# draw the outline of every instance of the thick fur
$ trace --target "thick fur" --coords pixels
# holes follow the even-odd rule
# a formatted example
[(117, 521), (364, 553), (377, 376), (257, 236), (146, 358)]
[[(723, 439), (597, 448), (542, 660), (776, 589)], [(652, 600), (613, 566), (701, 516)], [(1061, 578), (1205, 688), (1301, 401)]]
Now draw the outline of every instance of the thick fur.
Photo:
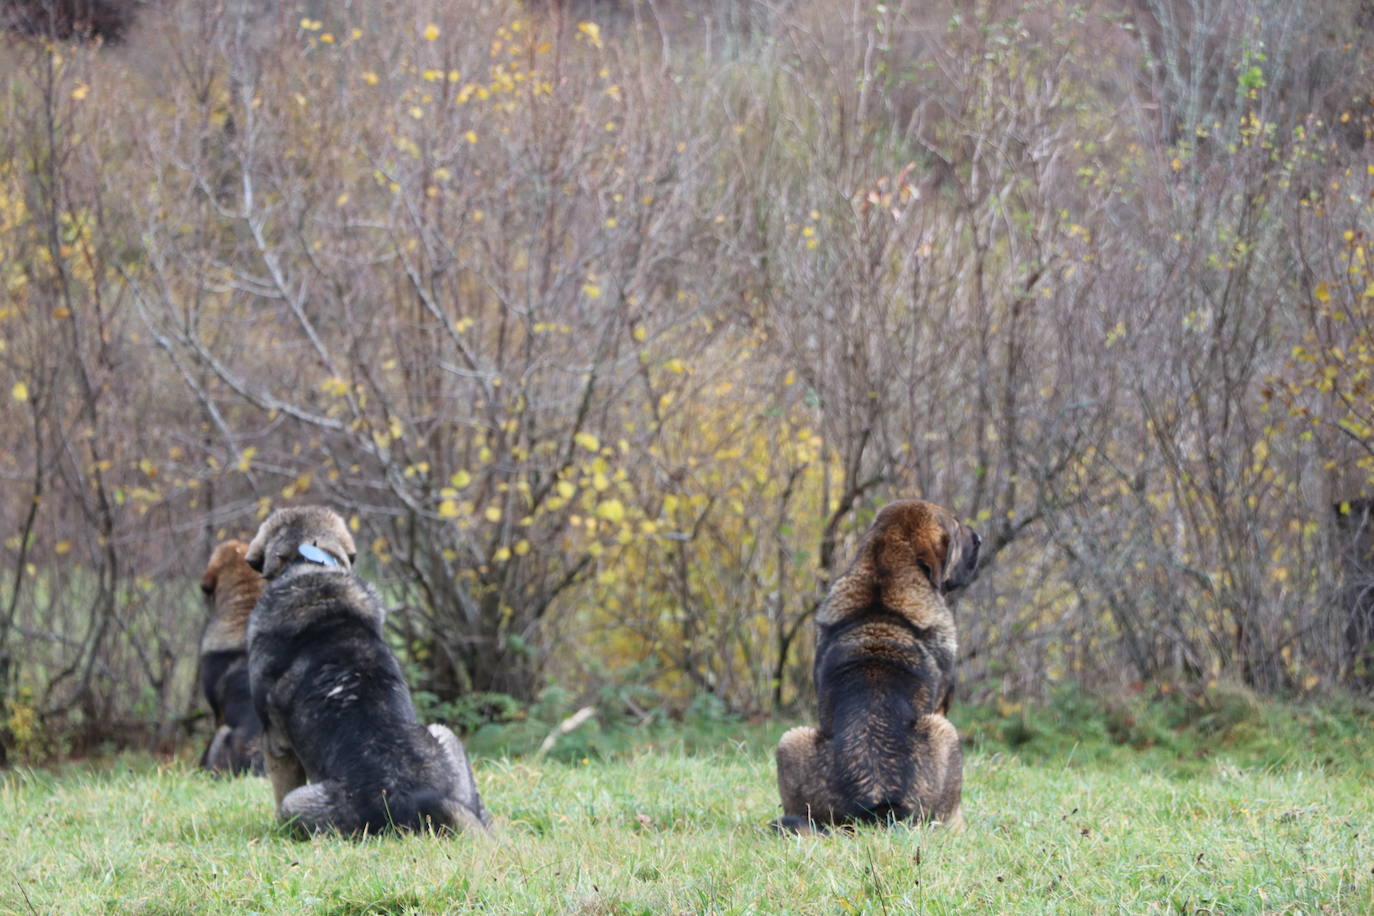
[(261, 747), (262, 726), (253, 705), (250, 689), (247, 655), (247, 630), (251, 611), (265, 585), (263, 578), (244, 559), (248, 544), (230, 539), (216, 546), (202, 577), (201, 588), (208, 600), (209, 616), (201, 637), (199, 651), (199, 683), (215, 717), (216, 731), (202, 757), (201, 766), (217, 774), (264, 773), (264, 762)]
[[(266, 765), (273, 784), (278, 815), (304, 832), (374, 833), (391, 829), (484, 830), (490, 819), (480, 800), (467, 756), (456, 736), (442, 725), (420, 726), (399, 663), (382, 638), (383, 608), (375, 589), (352, 573), (353, 543), (342, 520), (327, 508), (311, 507), (278, 511), (264, 522), (249, 548), (248, 561), (261, 565), (271, 581), (253, 611), (248, 633), (252, 696), (266, 730)], [(297, 552), (301, 544), (314, 545), (332, 556), (338, 565), (326, 566), (308, 561)]]
[(798, 727), (785, 733), (777, 746), (778, 782), (785, 816), (774, 825), (781, 829), (804, 831), (836, 824), (930, 820), (952, 825), (961, 825), (962, 756), (957, 732), (945, 716), (952, 696), (957, 645), (954, 621), (944, 595), (968, 584), (975, 575), (981, 538), (942, 507), (919, 501), (897, 501), (883, 508), (864, 537), (852, 566), (833, 584), (817, 615), (815, 676), (820, 727)]

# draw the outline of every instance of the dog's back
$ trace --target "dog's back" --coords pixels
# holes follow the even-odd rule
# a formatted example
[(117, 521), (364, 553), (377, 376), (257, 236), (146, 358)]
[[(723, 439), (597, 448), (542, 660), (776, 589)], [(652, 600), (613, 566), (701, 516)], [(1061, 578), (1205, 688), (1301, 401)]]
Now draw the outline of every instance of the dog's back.
[(816, 665), (821, 732), (832, 736), (832, 790), (846, 805), (837, 815), (847, 820), (904, 820), (912, 815), (911, 801), (923, 736), (917, 725), (921, 718), (936, 712), (953, 664), (953, 652), (897, 615), (875, 606), (846, 617), (842, 625), (822, 628)]

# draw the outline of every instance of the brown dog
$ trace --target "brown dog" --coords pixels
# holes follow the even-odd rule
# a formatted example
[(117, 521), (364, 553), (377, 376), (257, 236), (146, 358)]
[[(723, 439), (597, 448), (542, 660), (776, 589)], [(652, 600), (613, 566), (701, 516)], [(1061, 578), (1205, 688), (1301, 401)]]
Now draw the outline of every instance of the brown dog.
[(208, 600), (209, 616), (201, 637), (199, 651), (199, 683), (215, 717), (216, 731), (203, 755), (201, 766), (217, 774), (264, 773), (264, 764), (260, 741), (262, 727), (252, 703), (246, 647), (250, 613), (265, 585), (264, 580), (244, 559), (248, 544), (230, 539), (216, 546), (202, 577), (201, 588)]
[(805, 831), (832, 824), (918, 820), (935, 820), (953, 826), (961, 824), (962, 757), (957, 733), (946, 717), (953, 686), (953, 667), (957, 645), (953, 618), (944, 595), (969, 583), (975, 574), (982, 538), (940, 506), (918, 501), (898, 501), (882, 509), (862, 541), (852, 566), (833, 584), (817, 615), (815, 675), (820, 728), (796, 727), (783, 735), (777, 747), (778, 783), (785, 816), (773, 825), (780, 830)]
[(356, 548), (340, 516), (323, 506), (281, 509), (265, 520), (249, 547), (246, 559), (270, 581), (252, 613), (249, 629), (250, 680), (254, 702), (265, 727), (266, 766), (272, 781), (279, 818), (306, 832), (374, 833), (386, 830), (485, 830), (490, 820), (477, 791), (470, 763), (457, 736), (443, 725), (420, 726), (400, 664), (383, 637), (384, 608), (375, 589), (352, 572)]

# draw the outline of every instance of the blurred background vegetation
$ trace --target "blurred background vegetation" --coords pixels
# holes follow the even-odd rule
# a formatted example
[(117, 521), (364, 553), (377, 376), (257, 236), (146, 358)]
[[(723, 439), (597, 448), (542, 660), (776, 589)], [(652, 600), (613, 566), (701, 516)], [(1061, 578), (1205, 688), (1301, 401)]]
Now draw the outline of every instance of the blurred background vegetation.
[(0, 21), (0, 591), (0, 691), (5, 746), (29, 759), (117, 744), (171, 748), (196, 729), (195, 646), (205, 616), (196, 584), (214, 542), (251, 533), (270, 506), (318, 501), (339, 508), (358, 534), (362, 573), (382, 587), (422, 713), (474, 730), (495, 724), (540, 733), (586, 703), (607, 720), (764, 718), (809, 706), (810, 615), (879, 505), (913, 495), (949, 505), (987, 537), (983, 574), (957, 605), (962, 697), (1025, 719), (1022, 704), (1082, 696), (1161, 696), (1203, 718), (1243, 696), (1358, 696), (1374, 686), (1374, 543), (1369, 530), (1374, 462), (1374, 219), (1374, 6), (1354, 0), (1168, 0), (838, 3), (833, 0), (559, 0), (522, 4), (405, 0), (18, 0)]

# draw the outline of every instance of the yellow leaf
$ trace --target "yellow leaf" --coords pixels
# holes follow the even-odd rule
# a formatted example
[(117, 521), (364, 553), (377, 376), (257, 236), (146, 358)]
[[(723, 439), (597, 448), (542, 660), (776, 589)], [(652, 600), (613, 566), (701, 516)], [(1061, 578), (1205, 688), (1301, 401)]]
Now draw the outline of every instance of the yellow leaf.
[(504, 562), (510, 558), (511, 554), (511, 549), (502, 545), (494, 554), (492, 558), (493, 562)]
[(465, 470), (459, 470), (450, 477), (450, 482), (455, 488), (462, 489), (468, 486), (471, 482), (472, 478), (470, 473)]
[(14, 400), (20, 402), (24, 402), (28, 400), (29, 396), (28, 388), (25, 382), (19, 381), (13, 385), (11, 393)]
[(521, 539), (514, 546), (514, 553), (518, 556), (523, 556), (529, 553), (531, 546), (528, 540)]
[(614, 523), (619, 523), (624, 519), (625, 513), (625, 509), (622, 503), (616, 499), (610, 499), (599, 504), (596, 511), (598, 516)]
[(557, 485), (557, 490), (560, 496), (565, 500), (571, 499), (575, 492), (575, 487), (570, 481), (560, 481)]
[(250, 446), (243, 450), (237, 463), (237, 469), (241, 472), (247, 472), (250, 468), (254, 457), (259, 450), (255, 447)]
[(576, 443), (589, 451), (595, 452), (599, 450), (600, 444), (598, 438), (593, 434), (586, 432), (580, 432), (574, 438)]
[(349, 391), (349, 385), (347, 380), (334, 376), (325, 379), (319, 384), (320, 389), (326, 393), (333, 396), (343, 396)]
[(371, 71), (364, 71), (361, 75), (362, 80), (369, 85), (377, 85), (379, 78), (375, 72)]
[(63, 555), (69, 552), (71, 548), (71, 543), (67, 540), (62, 540), (57, 543), (54, 548), (56, 555)]
[(1320, 302), (1326, 303), (1330, 298), (1330, 294), (1327, 285), (1324, 281), (1318, 283), (1313, 292), (1314, 297)]
[(440, 36), (440, 30), (437, 25), (431, 23), (426, 26), (423, 32), (423, 37), (428, 41), (434, 41)]
[(459, 514), (458, 503), (452, 499), (445, 499), (439, 504), (438, 511), (441, 518), (456, 518)]
[(578, 23), (578, 30), (581, 34), (585, 35), (593, 46), (599, 48), (602, 46), (600, 35), (599, 25), (593, 22), (587, 21)]
[(71, 98), (78, 101), (83, 100), (89, 92), (90, 88), (85, 82), (79, 82), (71, 93)]
[(485, 518), (492, 523), (499, 522), (502, 516), (501, 508), (493, 506), (487, 508), (484, 513)]

